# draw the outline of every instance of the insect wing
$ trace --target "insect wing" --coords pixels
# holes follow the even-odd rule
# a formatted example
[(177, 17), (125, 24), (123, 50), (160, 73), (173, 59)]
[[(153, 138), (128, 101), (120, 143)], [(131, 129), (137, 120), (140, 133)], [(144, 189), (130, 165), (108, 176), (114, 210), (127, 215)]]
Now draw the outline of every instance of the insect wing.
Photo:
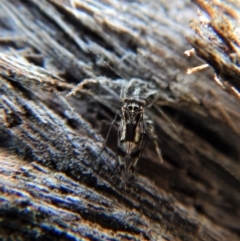
[(136, 112), (132, 111), (131, 111), (126, 110), (122, 111), (122, 116), (118, 133), (118, 157), (120, 164), (125, 170), (127, 173), (134, 168), (141, 154), (143, 145), (143, 136), (144, 132), (143, 119), (143, 112), (139, 111)]

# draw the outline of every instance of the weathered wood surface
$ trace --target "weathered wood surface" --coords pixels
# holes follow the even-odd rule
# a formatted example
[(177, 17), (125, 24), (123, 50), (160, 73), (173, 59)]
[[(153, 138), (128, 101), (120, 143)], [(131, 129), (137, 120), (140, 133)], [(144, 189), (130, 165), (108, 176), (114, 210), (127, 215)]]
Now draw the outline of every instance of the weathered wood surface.
[(196, 34), (188, 37), (189, 41), (194, 48), (199, 57), (205, 60), (215, 71), (217, 79), (217, 83), (225, 90), (240, 100), (240, 77), (239, 58), (240, 54), (239, 49), (240, 45), (239, 34), (239, 23), (240, 19), (239, 10), (239, 1), (235, 1), (236, 6), (219, 1), (212, 1), (206, 2), (202, 0), (194, 0), (203, 11), (198, 13), (200, 13), (199, 19), (192, 22), (191, 26), (194, 30)]
[[(240, 157), (239, 102), (214, 83), (211, 69), (192, 75), (186, 75), (186, 69), (200, 64), (196, 57), (187, 58), (182, 54), (191, 47), (185, 39), (185, 35), (194, 36), (187, 24), (193, 18), (197, 18), (196, 7), (187, 1), (101, 1), (1, 0), (0, 5), (0, 101), (1, 110), (0, 115), (0, 237), (4, 240), (216, 240), (240, 240), (240, 183), (236, 177), (240, 176)], [(150, 141), (137, 167), (134, 180), (124, 188), (117, 170), (116, 145), (116, 129), (110, 137), (108, 149), (98, 158), (108, 127), (105, 122), (111, 122), (120, 104), (117, 91), (108, 86), (91, 85), (69, 97), (65, 97), (75, 86), (85, 79), (97, 79), (103, 76), (113, 80), (121, 78), (103, 60), (107, 61), (126, 81), (132, 78), (139, 78), (156, 85), (159, 90), (160, 98), (146, 114), (154, 120), (164, 159), (163, 165), (158, 164), (156, 155)], [(174, 124), (175, 128), (159, 114), (161, 109), (166, 113)], [(92, 53), (90, 49), (97, 53), (99, 57)]]

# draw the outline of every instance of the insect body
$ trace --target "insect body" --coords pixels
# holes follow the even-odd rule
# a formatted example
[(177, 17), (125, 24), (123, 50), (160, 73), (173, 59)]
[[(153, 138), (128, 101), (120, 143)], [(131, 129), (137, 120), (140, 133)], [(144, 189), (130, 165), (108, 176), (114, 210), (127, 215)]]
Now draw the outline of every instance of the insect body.
[(118, 157), (121, 167), (125, 167), (125, 172), (133, 171), (133, 169), (137, 163), (143, 149), (144, 137), (144, 128), (143, 117), (144, 109), (146, 102), (142, 100), (131, 97), (123, 100), (121, 119), (119, 128), (118, 133)]
[(158, 146), (157, 137), (155, 133), (153, 122), (149, 119), (146, 120), (144, 114), (145, 109), (151, 106), (156, 99), (157, 92), (155, 90), (151, 90), (148, 85), (144, 81), (137, 79), (131, 79), (125, 87), (121, 89), (121, 95), (120, 95), (122, 102), (121, 114), (121, 118), (118, 131), (118, 158), (121, 170), (123, 172), (127, 175), (129, 173), (133, 171), (144, 149), (146, 141), (146, 134), (153, 140), (154, 145), (159, 157), (160, 162), (163, 163), (161, 152)]

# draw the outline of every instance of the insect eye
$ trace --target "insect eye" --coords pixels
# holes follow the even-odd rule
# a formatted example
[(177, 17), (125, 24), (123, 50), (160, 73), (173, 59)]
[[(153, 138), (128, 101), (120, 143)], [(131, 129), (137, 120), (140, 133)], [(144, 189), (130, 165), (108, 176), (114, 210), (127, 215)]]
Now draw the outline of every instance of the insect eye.
[(133, 109), (134, 108), (130, 105), (129, 104), (126, 108), (127, 110), (132, 111)]

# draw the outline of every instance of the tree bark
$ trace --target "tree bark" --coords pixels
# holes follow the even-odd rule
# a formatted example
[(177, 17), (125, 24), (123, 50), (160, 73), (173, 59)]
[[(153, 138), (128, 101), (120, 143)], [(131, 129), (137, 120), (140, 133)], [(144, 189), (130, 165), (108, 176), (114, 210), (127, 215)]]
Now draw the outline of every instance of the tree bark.
[[(200, 50), (201, 37), (208, 33), (205, 28), (193, 33), (188, 25), (190, 20), (197, 17), (196, 7), (187, 1), (107, 1), (1, 0), (0, 5), (1, 48), (0, 59), (0, 234), (1, 240), (188, 240), (240, 240), (240, 191), (239, 187), (240, 167), (240, 122), (238, 94), (238, 61), (221, 65), (221, 72), (217, 67), (215, 59), (223, 57), (224, 44), (229, 47), (229, 39), (223, 40), (221, 52), (216, 54), (217, 44), (206, 49), (207, 57)], [(110, 133), (105, 150), (101, 153), (110, 122), (121, 108), (120, 91), (113, 83), (126, 83), (132, 78), (142, 79), (149, 86), (153, 86), (159, 92), (159, 98), (152, 107), (146, 110), (146, 116), (154, 121), (159, 145), (163, 154), (164, 163), (160, 165), (150, 138), (136, 167), (133, 179), (124, 185), (118, 169), (117, 150), (117, 126)], [(186, 69), (201, 64), (197, 57), (186, 58), (183, 52), (191, 48), (189, 42), (193, 45), (197, 54), (211, 65), (224, 82), (225, 91), (214, 82), (214, 73), (210, 68), (187, 76)], [(221, 11), (222, 16), (230, 19), (228, 11)], [(215, 9), (216, 1), (209, 1), (208, 5)], [(89, 79), (93, 82), (82, 86), (78, 85)], [(220, 10), (230, 4), (223, 1)], [(239, 48), (236, 43), (234, 50), (237, 57)], [(203, 1), (195, 1), (200, 7)], [(236, 86), (236, 92), (229, 90)], [(74, 95), (67, 95), (74, 90)], [(227, 53), (232, 55), (233, 49)]]

